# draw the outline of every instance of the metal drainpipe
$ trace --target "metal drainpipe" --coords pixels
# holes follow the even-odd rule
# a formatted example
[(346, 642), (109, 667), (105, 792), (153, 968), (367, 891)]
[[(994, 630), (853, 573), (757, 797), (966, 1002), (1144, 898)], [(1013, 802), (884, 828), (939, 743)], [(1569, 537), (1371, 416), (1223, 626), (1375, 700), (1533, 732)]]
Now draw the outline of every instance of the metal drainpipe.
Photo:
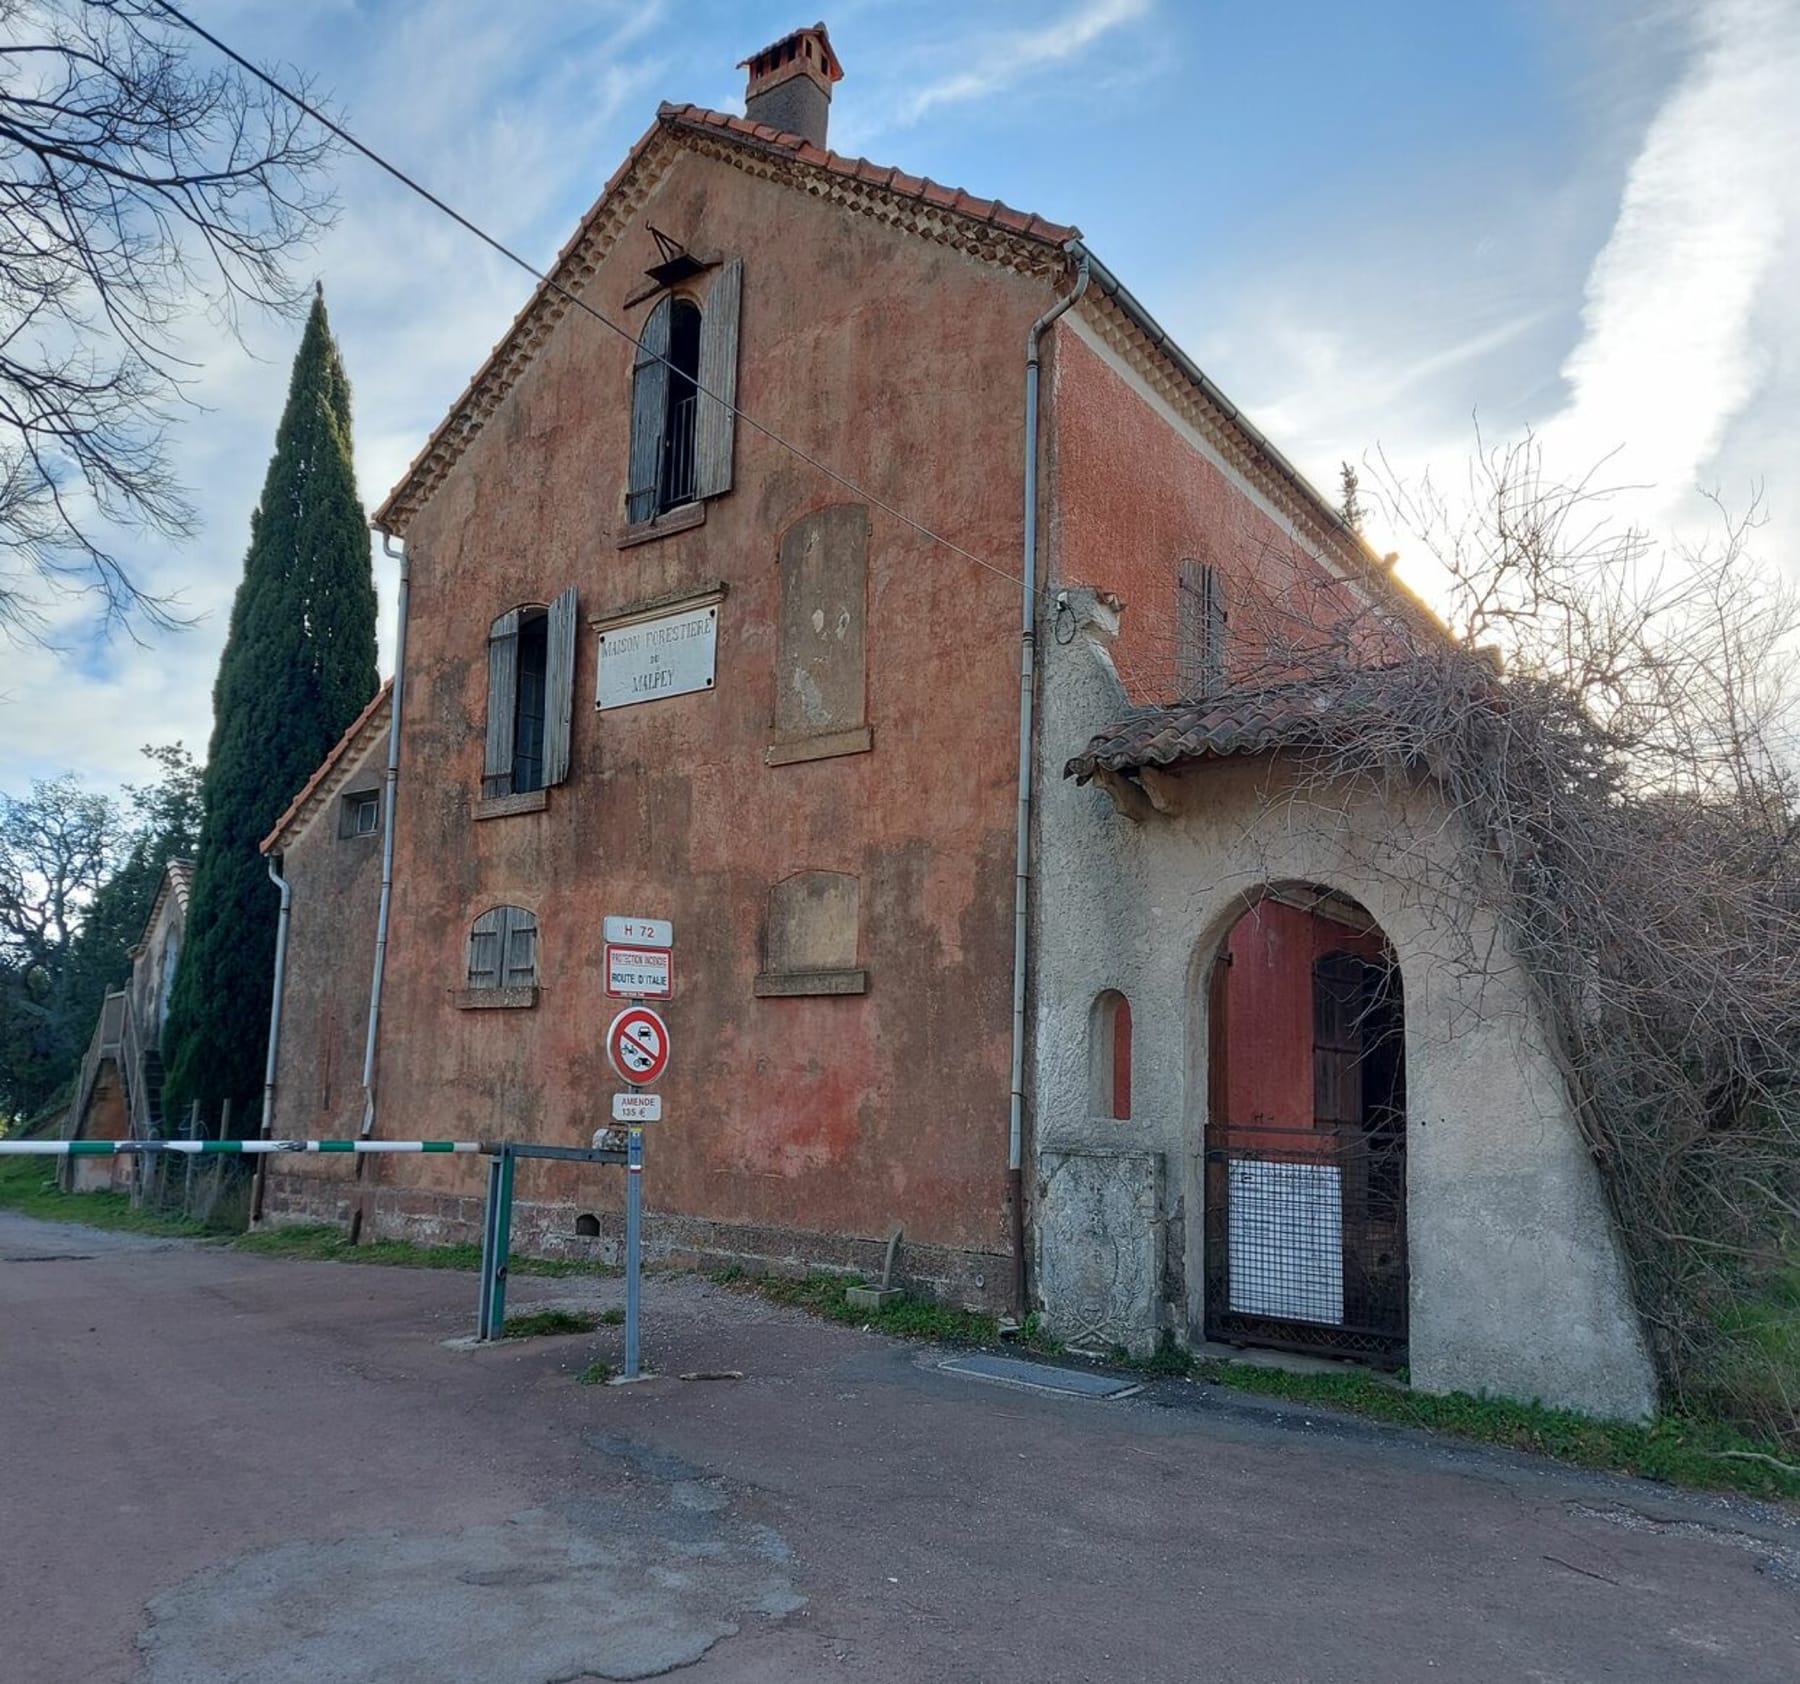
[[(283, 1000), (286, 959), (292, 900), (292, 885), (278, 870), (275, 855), (266, 860), (268, 875), (279, 891), (280, 899), (263, 1097), (259, 1136), (265, 1139), (271, 1137)], [(268, 1160), (266, 1153), (258, 1161), (253, 1198), (252, 1221), (260, 1220)]]
[[(366, 1095), (360, 1134), (366, 1138), (373, 1133), (375, 1118), (374, 1074), (389, 924), (394, 860), (396, 794), (397, 790), (410, 579), (409, 559), (405, 549), (394, 549), (391, 535), (383, 530), (383, 553), (399, 562), (395, 666), (391, 696), (390, 742), (384, 781), (382, 873), (362, 1083)], [(359, 1153), (356, 1165), (360, 1171), (364, 1159)]]
[(1090, 281), (1090, 266), (1086, 252), (1075, 246), (1080, 265), (1075, 288), (1034, 322), (1028, 334), (1026, 373), (1023, 566), (1022, 571), (1017, 834), (1008, 1185), (1011, 1230), (1013, 1303), (1020, 1318), (1027, 1313), (1022, 1160), (1029, 933), (1029, 910), (1037, 574), (1038, 433), (1041, 334), (1082, 297)]

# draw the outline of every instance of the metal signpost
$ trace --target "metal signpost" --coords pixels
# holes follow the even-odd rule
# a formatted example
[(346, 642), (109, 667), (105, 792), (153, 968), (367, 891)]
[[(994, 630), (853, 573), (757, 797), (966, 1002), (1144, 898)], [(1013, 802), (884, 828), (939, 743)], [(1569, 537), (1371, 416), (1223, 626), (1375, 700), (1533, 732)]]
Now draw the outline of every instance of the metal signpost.
[(666, 920), (608, 915), (604, 921), (608, 995), (629, 1001), (608, 1026), (605, 1049), (611, 1066), (628, 1085), (626, 1093), (613, 1095), (612, 1117), (627, 1130), (625, 1380), (635, 1380), (640, 1374), (639, 1318), (641, 1275), (641, 1236), (644, 1123), (662, 1119), (661, 1096), (641, 1092), (664, 1075), (671, 1051), (667, 1022), (646, 1001), (651, 998), (667, 999), (672, 991), (673, 924)]

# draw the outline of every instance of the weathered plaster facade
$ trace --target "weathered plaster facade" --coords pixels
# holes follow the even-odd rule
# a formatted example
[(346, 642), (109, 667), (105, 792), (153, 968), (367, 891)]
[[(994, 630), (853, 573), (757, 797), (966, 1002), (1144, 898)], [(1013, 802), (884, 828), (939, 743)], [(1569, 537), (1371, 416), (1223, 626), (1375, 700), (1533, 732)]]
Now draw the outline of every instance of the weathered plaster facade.
[[(1326, 628), (1382, 648), (1371, 610), (1423, 615), (1331, 511), (1062, 227), (716, 113), (666, 106), (562, 253), (556, 276), (620, 332), (541, 286), (376, 519), (406, 543), (411, 580), (390, 939), (374, 1093), (377, 1134), (584, 1144), (609, 1117), (602, 918), (623, 913), (675, 922), (674, 1052), (647, 1151), (648, 1243), (664, 1256), (875, 1269), (896, 1223), (906, 1284), (965, 1301), (1004, 1304), (1012, 1263), (1007, 1170), (1026, 330), (1085, 273), (1093, 285), (1047, 337), (1042, 423), (1040, 659), (1027, 1176), (1037, 1298), (1065, 1336), (1143, 1348), (1202, 1327), (1197, 1180), (1208, 1062), (1202, 977), (1248, 895), (1288, 879), (1348, 892), (1378, 919), (1405, 973), (1414, 1378), (1638, 1414), (1649, 1402), (1649, 1373), (1600, 1198), (1519, 990), (1504, 977), (1478, 1000), (1444, 959), (1446, 931), (1391, 885), (1396, 859), (1434, 871), (1455, 866), (1426, 789), (1359, 803), (1355, 824), (1285, 802), (1275, 762), (1211, 767), (1173, 777), (1134, 822), (1060, 776), (1063, 763), (1127, 705), (1174, 697), (1204, 628), (1223, 678), (1255, 672), (1270, 637)], [(281, 1133), (350, 1132), (363, 1097), (347, 1086), (367, 997), (375, 886), (318, 824), (288, 850), (296, 917), (277, 1109)], [(634, 380), (669, 239), (692, 260), (666, 287), (704, 310), (717, 274), (741, 301), (729, 367), (744, 414), (720, 491), (716, 432), (695, 499), (652, 519), (632, 474)], [(360, 1219), (363, 1233), (467, 1240), (480, 1230), (480, 1164), (416, 1157), (286, 1165), (269, 1182), (272, 1217)], [(570, 729), (547, 750), (559, 774), (521, 793), (495, 774), (491, 691), (529, 614), (575, 624)], [(686, 606), (710, 615), (717, 660), (703, 688), (597, 711), (599, 637)], [(515, 1235), (527, 1249), (608, 1252), (622, 1191), (606, 1172), (534, 1163), (520, 1175)], [(473, 988), (476, 923), (529, 936), (530, 974), (517, 987)], [(1102, 990), (1130, 1002), (1104, 1061), (1087, 1046)], [(1090, 583), (1131, 606), (1107, 637)], [(501, 981), (519, 957), (499, 934)]]
[[(1318, 885), (1355, 899), (1376, 919), (1397, 955), (1405, 986), (1411, 1376), (1423, 1389), (1485, 1391), (1635, 1419), (1652, 1409), (1654, 1381), (1600, 1187), (1524, 986), (1480, 908), (1415, 886), (1457, 882), (1455, 842), (1429, 784), (1386, 791), (1307, 792), (1277, 756), (1189, 766), (1163, 784), (1173, 811), (1126, 818), (1102, 790), (1062, 779), (1063, 753), (1119, 717), (1128, 700), (1112, 661), (1114, 614), (1083, 591), (1057, 616), (1079, 632), (1046, 639), (1038, 843), (1038, 950), (1035, 1021), (1038, 1289), (1051, 1329), (1147, 1350), (1165, 1327), (1184, 1339), (1202, 1336), (1201, 1147), (1206, 1121), (1209, 1028), (1205, 984), (1220, 943), (1265, 886)], [(1093, 998), (1114, 988), (1133, 1002), (1133, 1116), (1128, 1124), (1089, 1115), (1085, 1046)], [(1097, 1221), (1096, 1184), (1139, 1189), (1132, 1221)], [(1461, 960), (1471, 947), (1500, 956), (1479, 974)]]
[[(380, 888), (381, 829), (359, 829), (353, 815), (361, 804), (381, 799), (391, 717), (391, 693), (384, 687), (263, 845), (290, 886), (291, 909), (271, 1133), (284, 1139), (349, 1138), (358, 1132), (364, 1111), (362, 1072)], [(358, 1167), (351, 1159), (280, 1157), (262, 1165), (261, 1212), (266, 1220), (294, 1213), (302, 1220), (349, 1220)]]
[[(882, 512), (887, 501), (971, 551), (1016, 565), (1021, 521), (1022, 345), (1052, 286), (758, 172), (665, 140), (620, 190), (627, 212), (585, 282), (586, 296), (616, 320), (658, 253), (645, 225), (744, 261), (738, 399), (759, 421), (833, 464), (868, 494), (855, 498), (755, 429), (738, 429), (734, 489), (703, 504), (703, 520), (646, 540), (624, 518), (633, 346), (580, 313), (563, 313), (468, 444), (404, 521), (412, 584), (396, 839), (398, 854), (377, 1087), (379, 1133), (585, 1143), (608, 1116), (601, 920), (608, 912), (672, 918), (676, 926), (675, 1056), (662, 1088), (667, 1119), (649, 1140), (651, 1245), (676, 1254), (876, 1265), (893, 1224), (905, 1224), (908, 1278), (966, 1300), (996, 1302), (1006, 1283), (1006, 1150), (1016, 698), (1016, 588)], [(580, 603), (570, 775), (527, 810), (479, 819), (489, 623), (519, 603), (546, 602), (573, 584)], [(597, 713), (594, 620), (719, 591), (716, 683), (707, 691)], [(470, 1233), (478, 1217), (480, 1165), (374, 1162), (364, 1170), (365, 1232)], [(502, 902), (536, 915), (540, 988), (529, 1010), (459, 1010), (471, 922)], [(521, 1238), (559, 1247), (588, 1210), (612, 1232), (621, 1189), (609, 1174), (532, 1164), (519, 1185)], [(788, 664), (787, 642), (815, 625), (863, 634), (863, 662)], [(806, 538), (856, 537), (843, 609), (821, 598)], [(311, 1030), (284, 1033), (283, 1070)], [(322, 961), (295, 946), (295, 978)], [(284, 1197), (315, 1165), (283, 1174)]]

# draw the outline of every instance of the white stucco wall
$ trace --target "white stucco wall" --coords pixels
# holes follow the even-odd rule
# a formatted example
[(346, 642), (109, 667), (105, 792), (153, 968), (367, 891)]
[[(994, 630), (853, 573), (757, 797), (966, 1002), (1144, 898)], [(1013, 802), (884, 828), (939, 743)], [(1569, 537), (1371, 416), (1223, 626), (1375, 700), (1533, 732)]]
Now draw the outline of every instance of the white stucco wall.
[[(1069, 606), (1040, 640), (1042, 671), (1034, 918), (1033, 1105), (1036, 1283), (1048, 1326), (1063, 1335), (1148, 1349), (1164, 1327), (1198, 1341), (1203, 1322), (1201, 1146), (1206, 1118), (1207, 1021), (1204, 981), (1219, 944), (1260, 887), (1277, 881), (1321, 885), (1354, 897), (1379, 921), (1401, 964), (1406, 1013), (1410, 1365), (1413, 1384), (1427, 1390), (1484, 1392), (1640, 1419), (1653, 1407), (1654, 1379), (1599, 1183), (1523, 985), (1489, 916), (1443, 891), (1455, 878), (1456, 842), (1430, 785), (1302, 795), (1291, 769), (1269, 757), (1196, 766), (1177, 780), (1177, 812), (1127, 819), (1100, 788), (1063, 779), (1063, 763), (1129, 706), (1107, 655), (1109, 613), (1086, 592), (1069, 591)], [(1090, 1117), (1087, 1040), (1094, 996), (1109, 987), (1126, 994), (1133, 1011), (1133, 1115), (1128, 1123)], [(1107, 1197), (1110, 1155), (1118, 1154), (1119, 1197)], [(1159, 1188), (1160, 1210), (1142, 1211), (1147, 1187)], [(1160, 1173), (1146, 1172), (1143, 1155), (1161, 1156)]]

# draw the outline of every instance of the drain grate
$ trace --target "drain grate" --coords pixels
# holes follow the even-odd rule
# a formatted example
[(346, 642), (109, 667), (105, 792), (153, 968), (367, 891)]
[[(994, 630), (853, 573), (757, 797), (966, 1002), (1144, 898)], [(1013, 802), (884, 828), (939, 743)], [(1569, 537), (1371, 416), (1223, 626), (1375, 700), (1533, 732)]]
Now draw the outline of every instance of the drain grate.
[(0, 1262), (19, 1263), (73, 1261), (93, 1260), (94, 1254), (18, 1254), (0, 1257)]
[(1013, 1358), (980, 1354), (948, 1359), (938, 1365), (944, 1372), (990, 1382), (1059, 1395), (1108, 1400), (1130, 1396), (1142, 1390), (1139, 1384), (1114, 1375), (1067, 1368)]

